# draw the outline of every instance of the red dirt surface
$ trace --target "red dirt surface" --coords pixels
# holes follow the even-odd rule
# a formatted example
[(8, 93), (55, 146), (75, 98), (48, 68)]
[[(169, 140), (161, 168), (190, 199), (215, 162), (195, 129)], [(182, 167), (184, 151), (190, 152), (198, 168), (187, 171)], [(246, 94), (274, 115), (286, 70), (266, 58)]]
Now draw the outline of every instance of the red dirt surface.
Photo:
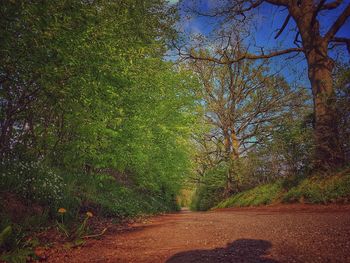
[(99, 240), (88, 240), (84, 246), (72, 249), (56, 248), (46, 252), (46, 262), (130, 262), (153, 263), (160, 262), (175, 263), (198, 262), (306, 262), (350, 262), (350, 205), (335, 206), (293, 205), (281, 205), (257, 208), (241, 208), (223, 209), (207, 212), (192, 212), (185, 210), (179, 213), (165, 215), (153, 217), (144, 222), (132, 224), (128, 227), (113, 233), (107, 233)]

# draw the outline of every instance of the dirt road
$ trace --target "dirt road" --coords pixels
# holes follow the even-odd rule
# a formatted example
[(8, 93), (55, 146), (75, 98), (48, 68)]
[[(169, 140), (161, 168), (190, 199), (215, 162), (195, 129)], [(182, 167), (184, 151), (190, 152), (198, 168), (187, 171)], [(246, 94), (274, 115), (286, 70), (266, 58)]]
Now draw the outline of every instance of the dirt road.
[(173, 263), (202, 262), (331, 262), (350, 262), (350, 206), (320, 206), (290, 205), (275, 207), (236, 209), (196, 213), (182, 211), (181, 213), (164, 215), (151, 218), (146, 222), (135, 224), (129, 228), (120, 232), (107, 234), (100, 240), (90, 240), (83, 247), (55, 253), (48, 257), (48, 262), (148, 262), (152, 263), (161, 262)]

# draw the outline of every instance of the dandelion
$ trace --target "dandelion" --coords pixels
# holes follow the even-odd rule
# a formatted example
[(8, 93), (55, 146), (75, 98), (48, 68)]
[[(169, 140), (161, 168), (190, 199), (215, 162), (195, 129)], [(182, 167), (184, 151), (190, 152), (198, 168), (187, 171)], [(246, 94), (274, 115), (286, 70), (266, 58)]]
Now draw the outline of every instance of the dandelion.
[(63, 214), (67, 212), (65, 208), (59, 208), (58, 211), (58, 213)]
[(93, 217), (93, 216), (92, 212), (88, 212), (86, 213), (87, 217)]
[(61, 216), (61, 221), (63, 225), (64, 222), (64, 214), (67, 212), (65, 208), (59, 208), (58, 211), (59, 214), (60, 212)]

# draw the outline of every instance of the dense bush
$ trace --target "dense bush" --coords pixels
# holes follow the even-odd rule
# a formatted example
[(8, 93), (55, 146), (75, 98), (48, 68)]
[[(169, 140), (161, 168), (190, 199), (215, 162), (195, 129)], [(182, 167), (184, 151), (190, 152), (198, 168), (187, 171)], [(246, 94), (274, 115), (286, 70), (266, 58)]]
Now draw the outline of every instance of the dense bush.
[(66, 187), (62, 177), (55, 171), (39, 161), (27, 161), (4, 159), (0, 166), (1, 171), (0, 191), (10, 191), (17, 194), (19, 198), (27, 201), (28, 205), (32, 203), (37, 203), (44, 206), (49, 206), (51, 210), (55, 210), (58, 207), (64, 196), (64, 190)]
[[(56, 220), (60, 221), (61, 217), (57, 212), (59, 207), (66, 210), (64, 217), (65, 224), (70, 228), (78, 224), (82, 214), (89, 211), (98, 216), (113, 218), (117, 222), (139, 216), (177, 210), (179, 209), (174, 193), (158, 191), (142, 191), (137, 185), (127, 186), (120, 184), (114, 176), (103, 174), (89, 174), (85, 173), (75, 174), (61, 171), (61, 176), (56, 175), (52, 170), (38, 162), (30, 162), (25, 164), (21, 163), (7, 172), (3, 173), (1, 182), (0, 195), (0, 232), (8, 227), (12, 228), (11, 234), (6, 238), (4, 244), (0, 244), (0, 252), (6, 252), (0, 259), (12, 262), (25, 262), (29, 256), (35, 257), (31, 248), (37, 246), (39, 242), (33, 243), (28, 241), (28, 235), (55, 224)], [(8, 194), (12, 186), (14, 191)], [(13, 207), (3, 206), (3, 204), (14, 206)]]
[(200, 180), (196, 189), (193, 195), (190, 206), (191, 210), (203, 211), (207, 210), (219, 203), (223, 199), (226, 179), (227, 174), (228, 170), (226, 164), (222, 164), (206, 172)]
[(174, 210), (178, 210), (178, 205), (176, 202), (176, 196), (173, 192), (163, 189), (163, 191), (143, 191), (136, 185), (126, 186), (119, 183), (113, 176), (104, 174), (85, 174), (87, 173), (76, 174), (61, 171), (61, 176), (39, 162), (20, 162), (5, 171), (6, 167), (2, 166), (2, 170), (0, 188), (0, 192), (5, 193), (9, 191), (16, 194), (16, 196), (25, 206), (40, 205), (43, 211), (50, 213), (53, 220), (57, 214), (58, 208), (62, 207), (67, 210), (67, 219), (75, 219), (81, 213), (88, 211), (92, 211), (96, 214), (112, 217), (119, 219), (134, 217), (143, 214), (149, 214)]
[(175, 198), (171, 198), (163, 193), (157, 192), (143, 192), (135, 186), (126, 187), (117, 182), (115, 178), (109, 175), (93, 174), (79, 174), (81, 175), (70, 176), (66, 176), (68, 188), (66, 192), (66, 197), (63, 199), (62, 206), (68, 209), (68, 214), (91, 211), (102, 216), (112, 217), (116, 219), (123, 219), (133, 217), (144, 214), (149, 214), (174, 210), (178, 209)]

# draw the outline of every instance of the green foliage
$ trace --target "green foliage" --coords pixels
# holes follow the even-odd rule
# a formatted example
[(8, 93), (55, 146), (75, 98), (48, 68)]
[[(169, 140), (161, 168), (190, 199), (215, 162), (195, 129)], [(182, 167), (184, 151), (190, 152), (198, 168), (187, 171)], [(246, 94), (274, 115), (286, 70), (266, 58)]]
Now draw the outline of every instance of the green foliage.
[(3, 254), (3, 255), (0, 256), (0, 260), (3, 260), (4, 262), (13, 263), (26, 263), (29, 257), (35, 258), (35, 255), (32, 249), (26, 248), (18, 248), (16, 249), (11, 251)]
[(304, 180), (298, 185), (292, 188), (285, 194), (283, 198), (283, 202), (297, 202), (320, 203), (324, 203), (324, 204), (338, 201), (343, 198), (350, 198), (350, 174), (348, 171), (347, 174), (342, 175), (328, 176), (323, 177), (321, 176), (315, 176)]
[(88, 232), (88, 222), (89, 218), (93, 216), (93, 215), (90, 211), (86, 213), (86, 215), (82, 222), (77, 224), (78, 225), (69, 226), (65, 224), (64, 219), (64, 215), (67, 211), (63, 208), (61, 208), (57, 211), (61, 214), (61, 222), (56, 221), (56, 223), (58, 230), (62, 232), (66, 238), (72, 241), (74, 245), (80, 245), (84, 243), (83, 236), (85, 236)]
[(258, 186), (252, 189), (237, 194), (223, 201), (216, 206), (216, 208), (265, 205), (275, 203), (286, 202), (284, 203), (296, 202), (325, 204), (344, 200), (346, 201), (350, 196), (350, 174), (347, 169), (343, 172), (335, 175), (315, 175), (308, 178), (297, 177), (293, 179), (288, 178), (264, 185)]
[(4, 246), (7, 240), (12, 233), (12, 227), (10, 226), (6, 226), (8, 227), (4, 228), (0, 234), (0, 247)]
[(273, 181), (282, 177), (295, 176), (300, 176), (304, 174), (308, 174), (312, 168), (312, 161), (314, 142), (313, 140), (312, 117), (309, 113), (310, 109), (307, 104), (305, 105), (298, 110), (291, 113), (286, 113), (282, 121), (273, 124), (273, 129), (270, 137), (254, 151), (250, 152), (248, 156), (248, 161), (250, 165), (251, 180), (254, 185), (254, 179), (256, 185)]
[(227, 173), (228, 173), (228, 168), (226, 165), (222, 164), (206, 172), (202, 178), (201, 178), (199, 186), (195, 190), (190, 206), (192, 210), (200, 211), (204, 211), (209, 209), (219, 203), (223, 198)]
[[(300, 107), (301, 112), (285, 113), (284, 118), (271, 125), (271, 136), (263, 139), (259, 145), (237, 160), (229, 162), (232, 183), (231, 187), (233, 196), (225, 200), (224, 192), (227, 181), (228, 171), (220, 171), (220, 184), (215, 184), (210, 181), (216, 182), (218, 177), (216, 173), (205, 173), (201, 181), (206, 182), (199, 186), (193, 200), (193, 209), (203, 210), (207, 210), (219, 203), (218, 207), (237, 206), (244, 206), (268, 204), (275, 202), (279, 202), (284, 193), (284, 189), (289, 189), (299, 184), (304, 177), (311, 169), (311, 158), (313, 150), (312, 130), (309, 117)], [(309, 109), (307, 105), (304, 109)], [(212, 177), (211, 181), (208, 177)]]
[(192, 188), (188, 187), (181, 190), (180, 195), (177, 196), (177, 200), (179, 205), (184, 208), (189, 208), (191, 205), (192, 195), (193, 197), (194, 192)]
[[(240, 43), (233, 47), (231, 42), (228, 42), (226, 47), (218, 47), (217, 55), (215, 48), (211, 50), (192, 50), (196, 55), (214, 58), (210, 60), (196, 60), (190, 63), (197, 74), (203, 86), (199, 91), (201, 93), (203, 108), (203, 122), (210, 127), (200, 129), (196, 135), (196, 140), (198, 152), (195, 159), (198, 182), (197, 191), (194, 197), (193, 209), (207, 209), (213, 204), (234, 193), (238, 193), (256, 186), (272, 182), (282, 177), (307, 173), (311, 166), (310, 161), (313, 150), (312, 127), (309, 115), (311, 110), (308, 92), (304, 89), (290, 86), (283, 77), (271, 73), (267, 63), (247, 61), (231, 65), (211, 62), (223, 53), (227, 54), (227, 60), (234, 59), (244, 48), (244, 44)], [(209, 171), (217, 170), (223, 162), (228, 168), (226, 172), (221, 173), (221, 183), (215, 188), (208, 177), (213, 176), (212, 180), (217, 180)], [(268, 198), (262, 193), (261, 202), (270, 202)], [(207, 205), (200, 206), (201, 201)], [(254, 199), (246, 201), (254, 203)]]
[[(27, 262), (27, 258), (30, 256), (35, 256), (32, 249), (32, 245), (24, 240), (25, 235), (23, 230), (21, 226), (17, 225), (8, 225), (5, 229), (1, 228), (2, 230), (0, 239), (0, 260), (11, 263), (18, 263)], [(2, 227), (6, 224), (10, 224), (10, 221), (3, 217), (5, 215), (1, 215), (0, 227)]]
[(42, 227), (48, 226), (48, 219), (46, 215), (41, 215), (27, 216), (18, 222), (12, 222), (11, 218), (4, 212), (3, 208), (0, 213), (0, 229), (3, 230), (1, 234), (2, 244), (0, 244), (0, 260), (7, 262), (26, 262), (29, 257), (35, 259), (33, 248), (39, 245), (39, 241), (34, 237), (29, 237), (33, 232), (44, 229)]
[(345, 162), (348, 163), (350, 162), (350, 91), (349, 87), (350, 79), (350, 67), (349, 63), (344, 65), (338, 65), (335, 76), (334, 81), (335, 90), (336, 94), (336, 105), (338, 120), (338, 125), (340, 141), (341, 141), (344, 152)]
[(24, 263), (29, 261), (33, 261), (37, 259), (37, 257), (34, 252), (34, 248), (39, 245), (39, 241), (35, 238), (24, 240), (24, 236), (20, 238), (18, 233), (15, 232), (10, 235), (11, 239), (12, 239), (19, 243), (15, 245), (10, 246), (12, 247), (7, 246), (2, 252), (3, 252), (0, 256), (0, 260), (2, 260), (9, 263)]
[(250, 190), (239, 193), (219, 203), (215, 208), (235, 207), (254, 206), (263, 205), (267, 205), (279, 199), (283, 190), (281, 182), (274, 183), (258, 186)]
[[(65, 220), (70, 221), (75, 218), (81, 212), (91, 211), (98, 215), (116, 218), (120, 220), (137, 216), (144, 214), (149, 214), (179, 209), (176, 203), (175, 194), (169, 189), (155, 190), (153, 191), (150, 189), (146, 191), (136, 185), (127, 187), (117, 182), (116, 178), (110, 175), (92, 174), (79, 174), (71, 175), (65, 175), (65, 181), (67, 186), (64, 198), (59, 206), (66, 208)], [(60, 220), (59, 216), (57, 219)]]
[(3, 160), (0, 166), (2, 171), (1, 175), (0, 190), (5, 191), (11, 189), (11, 192), (17, 194), (17, 196), (29, 202), (34, 202), (43, 205), (49, 206), (54, 210), (63, 198), (63, 190), (66, 186), (63, 182), (63, 178), (57, 174), (54, 170), (45, 165), (41, 162), (37, 161)]
[[(142, 1), (129, 0), (122, 3), (107, 0), (90, 2), (66, 0), (59, 3), (52, 1), (41, 3), (14, 1), (6, 1), (2, 4), (4, 15), (1, 19), (1, 26), (5, 36), (0, 42), (0, 75), (7, 81), (1, 81), (2, 121), (1, 156), (10, 156), (2, 189), (6, 190), (15, 186), (17, 194), (31, 202), (36, 202), (44, 206), (50, 205), (53, 211), (62, 204), (75, 213), (72, 218), (76, 217), (80, 207), (87, 200), (107, 209), (106, 214), (120, 212), (122, 217), (152, 209), (139, 196), (149, 197), (152, 205), (174, 208), (173, 200), (179, 191), (183, 179), (191, 167), (189, 138), (196, 105), (195, 89), (198, 85), (189, 71), (163, 59), (166, 49), (166, 42), (173, 33), (174, 11), (167, 9), (165, 2), (160, 0)], [(102, 174), (106, 172), (123, 175), (123, 182), (111, 189), (100, 191), (97, 184), (102, 182), (81, 174)], [(91, 183), (73, 183), (81, 179), (74, 177), (83, 177)], [(39, 165), (28, 160), (43, 160)], [(107, 202), (106, 197), (116, 202)]]
[[(38, 206), (40, 211), (29, 215), (27, 209), (20, 221), (15, 224), (14, 233), (22, 236), (7, 249), (15, 253), (15, 248), (23, 245), (23, 237), (31, 231), (26, 224), (31, 221), (34, 232), (43, 219), (47, 223), (58, 221), (57, 208), (66, 207), (65, 224), (74, 225), (85, 211), (93, 211), (96, 215), (113, 217), (120, 220), (140, 215), (179, 209), (175, 199), (180, 190), (184, 179), (191, 169), (190, 155), (192, 151), (189, 140), (196, 117), (197, 98), (195, 94), (198, 84), (190, 71), (164, 59), (169, 40), (176, 36), (172, 27), (177, 13), (162, 0), (90, 1), (77, 1), (73, 0), (37, 2), (4, 0), (1, 4), (0, 28), (2, 36), (0, 40), (0, 146), (1, 166), (0, 193), (14, 193), (23, 207)], [(2, 217), (10, 216), (5, 208)]]

